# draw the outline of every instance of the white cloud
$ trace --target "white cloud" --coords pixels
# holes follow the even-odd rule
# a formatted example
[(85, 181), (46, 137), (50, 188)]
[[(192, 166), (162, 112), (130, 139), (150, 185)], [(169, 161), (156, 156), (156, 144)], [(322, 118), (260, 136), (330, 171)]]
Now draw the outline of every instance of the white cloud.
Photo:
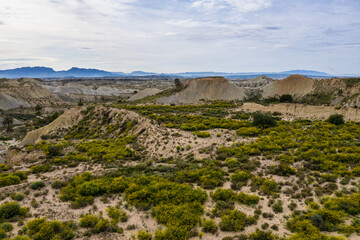
[(193, 7), (198, 9), (202, 9), (206, 11), (216, 11), (224, 9), (228, 9), (243, 13), (247, 13), (260, 10), (271, 6), (272, 0), (195, 0), (192, 5)]
[[(296, 68), (295, 64), (308, 64), (300, 67), (333, 65), (345, 72), (351, 68), (356, 70), (360, 64), (360, 45), (354, 45), (360, 38), (360, 33), (358, 13), (360, 9), (360, 0), (332, 0), (325, 4), (326, 1), (300, 0), (152, 0), (0, 0), (0, 50), (1, 58), (7, 60), (0, 63), (0, 68), (41, 65), (52, 67), (58, 70), (74, 66), (98, 68), (116, 71), (126, 71), (139, 70), (164, 72), (208, 70), (219, 71), (264, 71), (291, 68)], [(314, 50), (318, 51), (315, 56), (308, 53)], [(340, 13), (334, 18), (334, 12)], [(343, 56), (342, 62), (338, 56)]]

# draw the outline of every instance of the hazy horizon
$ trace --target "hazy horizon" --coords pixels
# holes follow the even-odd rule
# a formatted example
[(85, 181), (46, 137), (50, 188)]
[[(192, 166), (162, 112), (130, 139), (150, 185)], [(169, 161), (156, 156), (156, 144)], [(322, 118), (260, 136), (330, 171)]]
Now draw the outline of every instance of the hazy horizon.
[(29, 66), (41, 66), (50, 67), (57, 71), (66, 70), (72, 67), (93, 68), (114, 72), (120, 71), (125, 72), (140, 71), (163, 73), (190, 72), (277, 72), (302, 69), (338, 74), (360, 74), (360, 18), (358, 14), (360, 7), (360, 2), (355, 0), (321, 0), (317, 1), (303, 0), (286, 1), (282, 0), (180, 0), (167, 1), (159, 0), (150, 2), (142, 0), (35, 0), (25, 2), (20, 0), (0, 1), (0, 70)]

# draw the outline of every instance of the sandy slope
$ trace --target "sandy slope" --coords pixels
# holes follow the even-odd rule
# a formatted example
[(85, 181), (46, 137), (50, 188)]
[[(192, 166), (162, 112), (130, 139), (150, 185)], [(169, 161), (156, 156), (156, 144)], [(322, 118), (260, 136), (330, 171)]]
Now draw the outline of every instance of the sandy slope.
[(186, 83), (186, 89), (171, 96), (158, 99), (158, 102), (163, 104), (176, 103), (181, 103), (185, 104), (194, 103), (202, 99), (211, 100), (231, 100), (242, 99), (245, 97), (245, 93), (244, 89), (239, 87), (222, 77), (209, 77), (205, 78), (199, 78), (190, 80)]
[(35, 143), (41, 140), (41, 136), (50, 134), (51, 133), (53, 134), (64, 129), (68, 129), (79, 122), (82, 118), (82, 116), (81, 112), (82, 108), (73, 108), (66, 111), (59, 117), (51, 123), (50, 124), (43, 127), (27, 133), (25, 137), (22, 141), (20, 145), (25, 146), (23, 145), (31, 144)]
[(253, 103), (244, 103), (240, 110), (243, 110), (249, 112), (254, 112), (258, 111), (265, 112), (278, 112), (282, 114), (284, 118), (290, 119), (301, 118), (305, 119), (318, 120), (322, 120), (327, 119), (330, 115), (335, 114), (340, 114), (344, 115), (345, 120), (350, 121), (350, 120), (355, 121), (360, 121), (360, 109), (354, 108), (347, 108), (337, 109), (331, 106), (314, 106), (299, 104), (292, 104), (286, 103), (276, 104), (268, 106), (264, 106), (259, 104)]
[(262, 96), (264, 97), (262, 98), (267, 98), (273, 96), (280, 96), (284, 94), (290, 94), (296, 97), (303, 96), (309, 93), (313, 90), (315, 80), (306, 77), (301, 75), (293, 75), (281, 80), (268, 84), (262, 88), (263, 92)]
[(152, 96), (162, 91), (158, 90), (160, 89), (152, 88), (147, 88), (145, 89), (140, 91), (134, 95), (129, 98), (128, 101), (133, 101), (137, 100), (150, 96)]

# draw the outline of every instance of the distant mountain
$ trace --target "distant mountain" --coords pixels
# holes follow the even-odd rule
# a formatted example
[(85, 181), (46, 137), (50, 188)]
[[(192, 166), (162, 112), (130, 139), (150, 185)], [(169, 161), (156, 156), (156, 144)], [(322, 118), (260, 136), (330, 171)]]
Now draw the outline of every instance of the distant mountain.
[(132, 76), (146, 76), (159, 75), (158, 73), (150, 72), (138, 71), (134, 71), (129, 74)]
[(18, 78), (25, 77), (38, 78), (42, 78), (54, 75), (56, 73), (52, 68), (42, 67), (22, 67), (24, 68), (19, 68), (7, 70), (4, 70), (0, 71), (0, 77), (3, 78)]
[[(326, 74), (328, 73), (309, 70), (295, 70), (280, 72), (243, 72), (237, 73), (215, 72), (193, 72), (171, 73), (159, 73), (139, 71), (134, 71), (130, 73), (116, 72), (110, 72), (97, 69), (92, 69), (78, 68), (74, 67), (68, 70), (62, 71), (55, 71), (51, 68), (45, 67), (23, 67), (19, 68), (6, 70), (0, 70), (0, 78), (19, 78), (23, 77), (51, 79), (52, 78), (83, 78), (106, 77), (157, 77), (190, 78), (220, 76), (230, 79), (249, 79), (264, 75), (271, 78), (280, 79), (288, 77), (289, 75), (298, 74), (310, 77), (333, 77), (336, 75)], [(341, 75), (344, 76), (352, 76), (350, 75)]]
[(324, 72), (313, 71), (309, 70), (293, 70), (289, 71), (285, 71), (280, 73), (283, 74), (289, 74), (291, 75), (296, 74), (303, 75), (320, 76), (329, 76), (329, 74)]
[(105, 71), (96, 69), (90, 69), (76, 68), (74, 67), (66, 71), (59, 71), (55, 73), (56, 77), (107, 77), (114, 76), (114, 74), (110, 72)]
[(0, 70), (0, 78), (19, 78), (23, 77), (36, 78), (59, 78), (82, 77), (103, 77), (118, 76), (113, 73), (101, 70), (95, 69), (90, 69), (76, 68), (74, 67), (66, 71), (55, 71), (51, 68), (43, 67), (22, 67), (24, 68), (19, 68), (7, 70)]

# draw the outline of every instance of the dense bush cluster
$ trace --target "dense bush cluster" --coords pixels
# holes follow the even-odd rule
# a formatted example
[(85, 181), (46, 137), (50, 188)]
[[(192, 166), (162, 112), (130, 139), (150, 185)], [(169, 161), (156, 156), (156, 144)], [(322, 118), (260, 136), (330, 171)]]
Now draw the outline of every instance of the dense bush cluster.
[(204, 131), (198, 131), (196, 133), (195, 131), (195, 135), (198, 137), (203, 138), (208, 138), (212, 135), (208, 132)]
[(35, 219), (27, 222), (25, 227), (25, 231), (28, 236), (35, 240), (54, 240), (56, 239), (71, 240), (75, 238), (74, 230), (76, 230), (77, 226), (74, 222), (71, 222), (63, 223), (59, 221), (48, 221), (44, 218), (40, 218), (42, 219)]
[(337, 175), (346, 176), (360, 176), (360, 169), (357, 161), (360, 157), (360, 147), (358, 143), (360, 134), (360, 128), (357, 123), (348, 123), (338, 126), (325, 122), (293, 121), (295, 122), (280, 122), (277, 127), (264, 130), (261, 137), (248, 144), (236, 144), (231, 147), (220, 147), (217, 152), (219, 157), (224, 158), (232, 157), (244, 160), (244, 156), (252, 156), (263, 155), (273, 157), (284, 164), (273, 170), (279, 175), (286, 176), (296, 174), (290, 164), (294, 162), (304, 161), (304, 166), (310, 170), (314, 171), (329, 172)]
[[(334, 197), (327, 199), (323, 202), (323, 207), (317, 207), (314, 209), (310, 209), (305, 213), (301, 215), (293, 215), (293, 218), (289, 220), (287, 226), (291, 231), (296, 232), (295, 236), (305, 236), (310, 234), (307, 229), (311, 229), (311, 231), (316, 232), (317, 235), (321, 235), (320, 231), (337, 232), (348, 234), (348, 235), (354, 233), (360, 234), (360, 221), (356, 220), (356, 218), (352, 220), (351, 224), (345, 224), (345, 218), (352, 215), (357, 216), (360, 212), (360, 193), (356, 193), (351, 195), (340, 197)], [(304, 226), (302, 230), (299, 226)]]
[[(200, 221), (200, 217), (203, 213), (203, 204), (207, 198), (205, 192), (193, 188), (186, 184), (175, 183), (165, 179), (154, 177), (149, 177), (143, 176), (138, 178), (110, 177), (97, 178), (88, 173), (84, 173), (74, 177), (69, 183), (69, 185), (61, 189), (60, 199), (64, 201), (71, 201), (73, 207), (77, 208), (85, 206), (92, 203), (94, 197), (102, 195), (106, 193), (125, 193), (125, 197), (128, 203), (142, 210), (147, 210), (151, 209), (151, 213), (156, 220), (168, 227), (166, 235), (173, 231), (179, 231), (186, 236), (188, 231), (197, 225)], [(124, 220), (125, 216), (123, 212), (110, 208), (108, 211), (109, 217)]]
[(21, 207), (19, 203), (15, 202), (7, 202), (0, 205), (0, 222), (6, 220), (10, 220), (16, 217), (24, 217), (27, 213), (29, 209)]
[(135, 153), (125, 145), (134, 140), (130, 138), (121, 138), (117, 140), (96, 140), (83, 142), (79, 143), (76, 147), (78, 151), (84, 153), (94, 161), (96, 162), (103, 161), (108, 162), (112, 162), (118, 160), (122, 160), (134, 158)]
[(25, 172), (15, 172), (13, 173), (4, 173), (0, 174), (0, 187), (2, 187), (19, 184), (22, 180), (26, 180), (27, 178), (27, 173)]
[(119, 228), (117, 224), (118, 220), (112, 221), (111, 221), (100, 216), (98, 216), (87, 214), (80, 218), (79, 222), (79, 226), (83, 228), (88, 228), (90, 232), (95, 234), (103, 232), (115, 232), (122, 233), (124, 229)]
[(237, 210), (234, 210), (230, 211), (221, 217), (220, 228), (223, 231), (231, 231), (236, 232), (241, 231), (243, 230), (245, 226), (255, 224), (257, 220), (253, 217), (249, 217), (245, 214)]
[(180, 171), (176, 173), (175, 181), (182, 183), (184, 182), (193, 183), (197, 183), (202, 187), (205, 189), (213, 189), (220, 186), (224, 183), (224, 176), (226, 176), (226, 172), (220, 168), (215, 166), (209, 166), (204, 168), (193, 170)]

